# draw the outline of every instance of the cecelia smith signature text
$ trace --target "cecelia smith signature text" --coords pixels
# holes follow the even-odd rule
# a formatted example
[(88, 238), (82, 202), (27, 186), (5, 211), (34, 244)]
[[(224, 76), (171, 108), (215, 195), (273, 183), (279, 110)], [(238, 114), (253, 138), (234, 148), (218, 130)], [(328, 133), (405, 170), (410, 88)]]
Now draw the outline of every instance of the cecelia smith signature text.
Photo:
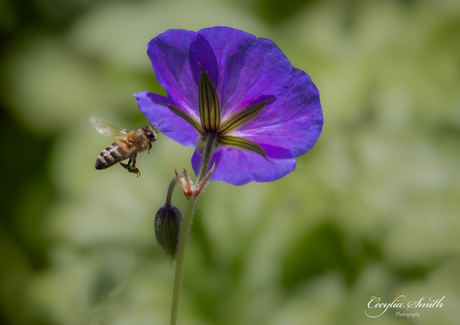
[(413, 309), (427, 309), (442, 308), (444, 305), (443, 301), (445, 298), (445, 296), (438, 298), (428, 297), (430, 298), (423, 297), (417, 300), (411, 300), (407, 301), (405, 295), (400, 295), (391, 302), (381, 302), (381, 297), (372, 296), (370, 300), (367, 305), (367, 309), (364, 311), (366, 315), (371, 318), (375, 318), (379, 317), (385, 313), (389, 309), (404, 309), (408, 310)]

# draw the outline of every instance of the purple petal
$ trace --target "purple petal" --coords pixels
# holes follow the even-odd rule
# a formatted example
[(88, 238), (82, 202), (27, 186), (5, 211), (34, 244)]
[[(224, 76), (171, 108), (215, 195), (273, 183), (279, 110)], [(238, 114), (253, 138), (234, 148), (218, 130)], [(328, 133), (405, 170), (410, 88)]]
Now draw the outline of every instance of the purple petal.
[(290, 150), (279, 146), (276, 146), (264, 143), (258, 143), (262, 148), (265, 152), (266, 156), (269, 160), (276, 159), (282, 159), (295, 158), (295, 157), (291, 152)]
[(201, 35), (197, 34), (194, 40), (190, 43), (189, 58), (189, 62), (196, 84), (199, 85), (200, 76), (202, 70), (206, 71), (210, 77), (215, 87), (218, 85), (219, 74), (219, 70), (217, 60), (212, 48), (206, 39)]
[[(240, 83), (241, 68), (245, 64), (247, 53), (252, 47), (257, 38), (253, 35), (240, 30), (224, 27), (213, 27), (197, 31), (206, 38), (211, 46), (217, 59), (220, 73), (220, 77), (217, 91), (223, 107), (221, 107), (223, 114), (229, 108), (233, 106), (234, 103), (228, 101), (228, 97), (234, 93), (238, 89), (240, 90), (246, 88), (246, 85)], [(256, 60), (255, 65), (261, 60)]]
[(175, 101), (178, 105), (186, 110), (192, 110), (197, 112), (198, 98), (198, 87), (192, 74), (189, 64), (189, 46), (196, 33), (192, 31), (182, 30), (168, 30), (149, 41), (147, 53), (152, 63), (157, 81), (166, 91), (169, 97)]
[(219, 62), (220, 76), (220, 83), (218, 91), (222, 105), (223, 119), (236, 112), (249, 106), (257, 98), (264, 96), (275, 96), (275, 100), (267, 105), (257, 117), (236, 131), (232, 135), (243, 136), (255, 142), (289, 149), (293, 156), (299, 156), (310, 150), (316, 142), (322, 130), (323, 119), (318, 90), (306, 73), (292, 66), (280, 49), (270, 40), (256, 37), (243, 31), (224, 27), (216, 27), (199, 31), (209, 42)]
[[(222, 147), (213, 154), (211, 162), (215, 161), (216, 165), (211, 181), (221, 181), (235, 185), (243, 185), (252, 181), (261, 182), (269, 182), (277, 180), (285, 176), (294, 170), (296, 165), (296, 158), (286, 159), (273, 159), (269, 162), (257, 153), (226, 147)], [(198, 173), (201, 161), (201, 157), (197, 149), (195, 151), (192, 160), (192, 165), (196, 173)]]
[(307, 152), (313, 147), (322, 131), (323, 122), (323, 118), (318, 91), (308, 75), (297, 69), (293, 68), (290, 82), (286, 83), (287, 87), (283, 95), (278, 95), (275, 101), (267, 105), (257, 117), (234, 132), (234, 136), (242, 136), (252, 141), (262, 144), (267, 144), (282, 147), (289, 149), (294, 156), (299, 156)]
[(286, 83), (288, 83), (291, 77), (290, 73), (293, 68), (282, 52), (278, 49), (274, 43), (269, 40), (259, 38), (248, 51), (244, 60), (239, 67), (240, 71), (238, 77), (238, 87), (233, 90), (229, 89), (226, 95), (227, 101), (228, 115), (247, 107), (249, 102), (254, 98), (264, 95), (270, 95), (276, 98), (281, 97), (286, 90)]
[(243, 31), (224, 27), (215, 27), (202, 30), (198, 32), (206, 38), (213, 49), (219, 64), (221, 84), (218, 91), (219, 96), (224, 104), (223, 112), (229, 114), (246, 107), (249, 101), (262, 95), (271, 95), (277, 98), (284, 95), (290, 84), (294, 69), (289, 61), (278, 47), (270, 40), (256, 37)]
[[(323, 120), (319, 118), (312, 120), (308, 116), (304, 118), (288, 121), (278, 124), (245, 131), (237, 132), (233, 135), (242, 136), (261, 145), (264, 149), (264, 145), (270, 145), (284, 148), (290, 152), (295, 157), (302, 155), (311, 150), (317, 141), (322, 130), (322, 124)], [(272, 157), (269, 152), (266, 153), (268, 158)]]
[(168, 137), (185, 146), (195, 146), (199, 136), (195, 129), (190, 124), (180, 117), (172, 112), (166, 105), (176, 106), (176, 104), (169, 98), (156, 94), (145, 91), (133, 95), (138, 100), (138, 106), (140, 110), (150, 122), (153, 125), (157, 125), (161, 123), (161, 129), (166, 130), (172, 130), (172, 132), (163, 133)]

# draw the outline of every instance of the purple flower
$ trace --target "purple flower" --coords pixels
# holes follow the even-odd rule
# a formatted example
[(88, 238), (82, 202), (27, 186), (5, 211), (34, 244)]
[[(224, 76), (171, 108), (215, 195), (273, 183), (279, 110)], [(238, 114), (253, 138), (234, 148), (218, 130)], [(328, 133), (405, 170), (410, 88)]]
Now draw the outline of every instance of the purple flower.
[(211, 27), (196, 32), (185, 30), (168, 30), (149, 41), (147, 52), (153, 66), (157, 80), (166, 91), (167, 97), (145, 91), (135, 94), (140, 110), (154, 126), (163, 121), (162, 127), (172, 130), (167, 136), (183, 145), (196, 147), (192, 160), (193, 169), (197, 172), (201, 161), (200, 145), (208, 132), (215, 132), (218, 136), (218, 146), (211, 159), (216, 163), (212, 179), (236, 185), (242, 185), (252, 181), (261, 182), (273, 181), (285, 176), (295, 169), (296, 157), (305, 154), (314, 146), (322, 130), (323, 119), (318, 90), (306, 73), (294, 67), (276, 45), (270, 40), (256, 37), (243, 31), (225, 27)]

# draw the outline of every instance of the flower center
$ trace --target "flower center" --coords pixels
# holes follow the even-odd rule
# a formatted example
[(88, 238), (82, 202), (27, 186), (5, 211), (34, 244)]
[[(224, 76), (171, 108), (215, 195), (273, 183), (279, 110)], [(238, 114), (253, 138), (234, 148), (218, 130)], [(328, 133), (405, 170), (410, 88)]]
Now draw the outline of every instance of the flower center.
[(203, 69), (200, 76), (199, 91), (199, 109), (201, 126), (199, 131), (201, 135), (198, 147), (201, 147), (200, 142), (201, 144), (208, 133), (216, 133), (218, 137), (217, 145), (222, 145), (255, 152), (266, 158), (265, 152), (260, 145), (243, 137), (229, 135), (235, 130), (247, 123), (256, 117), (268, 103), (274, 99), (265, 100), (245, 108), (232, 115), (222, 123), (221, 120), (221, 112), (219, 99), (215, 88), (209, 76)]

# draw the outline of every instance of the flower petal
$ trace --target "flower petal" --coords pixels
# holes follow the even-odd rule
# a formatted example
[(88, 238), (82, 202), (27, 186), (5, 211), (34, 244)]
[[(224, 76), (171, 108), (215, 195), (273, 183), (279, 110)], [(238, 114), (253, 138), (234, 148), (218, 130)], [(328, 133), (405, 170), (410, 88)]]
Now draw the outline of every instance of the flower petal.
[[(248, 50), (252, 48), (254, 43), (258, 39), (253, 35), (243, 31), (227, 27), (217, 27), (205, 28), (197, 32), (201, 35), (204, 36), (211, 46), (217, 60), (220, 74), (218, 87), (217, 91), (223, 107), (221, 107), (223, 113), (234, 104), (227, 101), (228, 97), (238, 90), (246, 88), (246, 84), (240, 84), (240, 77), (241, 69), (245, 62)], [(255, 66), (261, 60), (255, 60)]]
[(242, 136), (260, 144), (268, 144), (289, 149), (294, 156), (299, 156), (307, 152), (313, 147), (322, 131), (323, 121), (322, 109), (320, 103), (319, 92), (307, 74), (293, 67), (290, 81), (286, 83), (286, 88), (284, 93), (277, 96), (275, 101), (267, 105), (256, 118), (244, 125), (232, 135)]
[(180, 107), (189, 112), (193, 111), (195, 115), (198, 115), (197, 109), (198, 99), (198, 86), (192, 74), (189, 64), (189, 47), (196, 34), (192, 31), (172, 29), (160, 34), (149, 42), (147, 53), (152, 63), (157, 81), (166, 91), (169, 97), (175, 101)]
[(226, 27), (216, 27), (200, 30), (198, 33), (204, 36), (212, 47), (219, 64), (221, 85), (218, 93), (221, 98), (223, 113), (233, 111), (232, 113), (247, 106), (248, 102), (264, 94), (276, 96), (280, 94), (284, 81), (289, 78), (289, 74), (292, 67), (290, 63), (278, 47), (270, 40), (256, 37), (243, 31)]
[[(252, 181), (261, 182), (269, 182), (277, 180), (285, 176), (294, 170), (296, 165), (296, 158), (286, 159), (274, 159), (270, 162), (265, 159), (259, 154), (233, 148), (223, 147), (214, 152), (210, 165), (215, 161), (216, 163), (214, 172), (211, 181), (222, 181), (234, 185), (243, 185)], [(196, 174), (199, 170), (201, 161), (201, 157), (197, 149), (195, 151), (191, 161)]]
[(243, 136), (261, 145), (265, 144), (289, 149), (293, 156), (299, 156), (310, 150), (316, 142), (322, 130), (323, 119), (318, 90), (306, 73), (294, 67), (278, 47), (270, 40), (256, 37), (243, 31), (224, 27), (215, 27), (202, 30), (198, 32), (206, 38), (213, 49), (218, 61), (220, 72), (220, 83), (218, 91), (224, 121), (234, 114), (249, 106), (254, 99), (263, 96), (272, 96), (276, 98), (273, 102), (268, 103), (258, 116), (238, 129), (231, 135), (238, 136)]
[(189, 62), (192, 73), (195, 81), (197, 85), (199, 84), (201, 73), (204, 70), (208, 75), (212, 81), (214, 86), (218, 85), (219, 75), (219, 69), (216, 57), (208, 41), (200, 34), (196, 34), (195, 39), (191, 42), (189, 52)]
[(196, 130), (185, 120), (171, 111), (168, 107), (168, 105), (176, 105), (172, 100), (166, 97), (145, 91), (133, 95), (138, 100), (138, 106), (140, 110), (150, 122), (153, 126), (162, 123), (161, 128), (171, 130), (173, 131), (165, 133), (166, 136), (185, 146), (195, 146), (199, 136)]
[[(312, 149), (317, 141), (322, 130), (323, 120), (318, 118), (315, 121), (308, 117), (303, 117), (305, 118), (298, 119), (256, 129), (242, 131), (233, 133), (234, 136), (244, 137), (259, 144), (263, 148), (267, 145), (284, 148), (290, 152), (295, 157), (302, 155)], [(270, 160), (271, 156), (267, 151), (267, 156)]]

